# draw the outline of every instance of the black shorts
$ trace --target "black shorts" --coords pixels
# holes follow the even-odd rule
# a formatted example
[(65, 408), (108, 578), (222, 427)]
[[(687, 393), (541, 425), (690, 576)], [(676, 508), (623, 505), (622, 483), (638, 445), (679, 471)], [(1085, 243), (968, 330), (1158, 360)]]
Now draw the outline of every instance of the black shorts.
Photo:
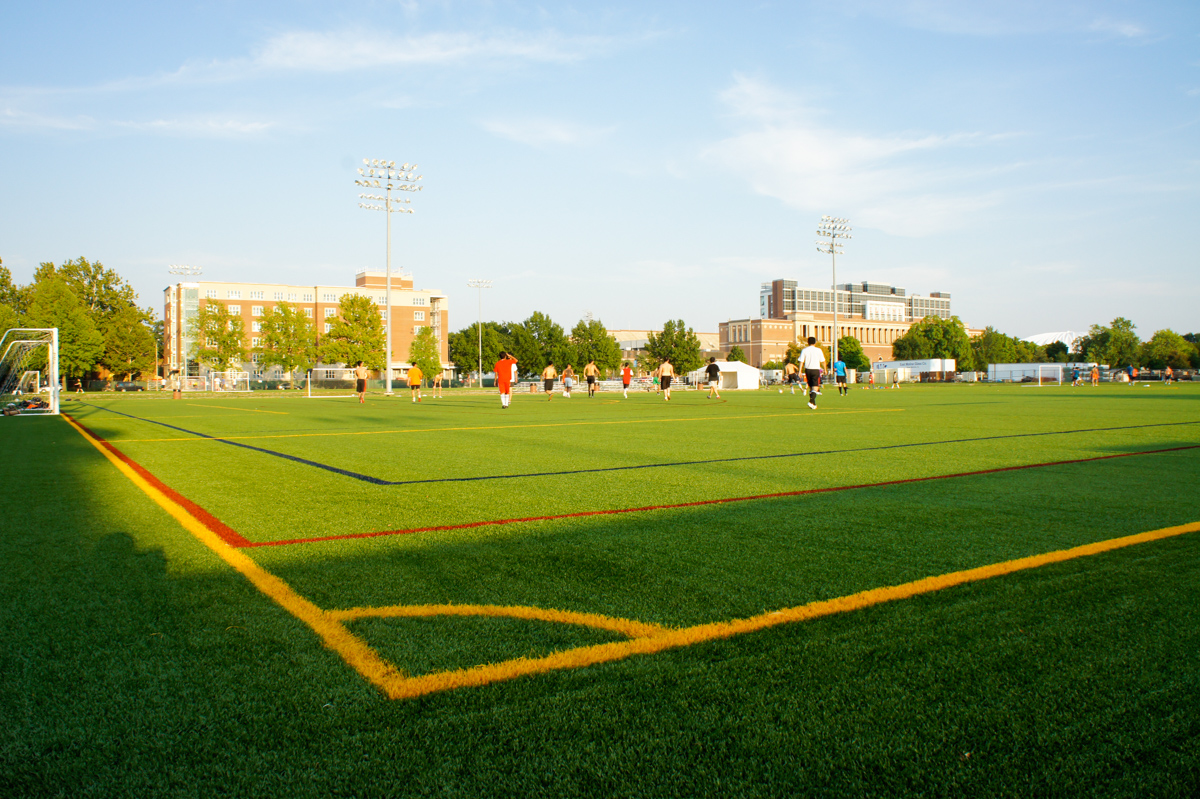
[(586, 382), (590, 385), (594, 384), (596, 379), (595, 376), (590, 376), (590, 375), (586, 377)]
[(548, 393), (552, 392), (555, 380), (553, 379), (544, 379), (544, 392)]
[(794, 384), (799, 382), (799, 373), (794, 373), (787, 376), (786, 382), (790, 384)]
[(837, 374), (836, 377), (836, 382), (840, 384), (845, 384), (847, 381), (847, 376), (844, 374)]
[(661, 388), (664, 390), (669, 389), (672, 380), (672, 376), (662, 376), (660, 379)]
[(356, 393), (364, 393), (366, 389), (366, 379), (356, 379)]
[(628, 388), (630, 385), (630, 381), (626, 380), (623, 383), (624, 388)]
[(820, 369), (805, 369), (805, 373), (806, 381), (809, 387), (814, 389), (819, 387), (821, 382), (821, 373)]

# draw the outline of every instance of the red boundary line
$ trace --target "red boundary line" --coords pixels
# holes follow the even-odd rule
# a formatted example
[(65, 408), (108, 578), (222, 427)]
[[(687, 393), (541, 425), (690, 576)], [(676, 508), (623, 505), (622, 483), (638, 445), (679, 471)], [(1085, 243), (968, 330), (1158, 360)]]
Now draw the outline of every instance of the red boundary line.
[(997, 468), (968, 472), (886, 481), (873, 483), (830, 487), (783, 492), (629, 508), (587, 511), (563, 514), (480, 521), (460, 524), (360, 533), (260, 542), (249, 542), (240, 546), (249, 547), (281, 546), (298, 544), (455, 530), (492, 526), (595, 516), (644, 512), (788, 497), (897, 485), (1062, 465), (1067, 465), (1140, 455), (1165, 453), (1200, 448), (1200, 444), (1161, 449)]
[(159, 491), (184, 508), (215, 534), (232, 547), (242, 548), (252, 546), (254, 543), (245, 538), (201, 507), (169, 487), (142, 466), (122, 452), (102, 437), (66, 412), (61, 413), (94, 438), (107, 450), (131, 468)]

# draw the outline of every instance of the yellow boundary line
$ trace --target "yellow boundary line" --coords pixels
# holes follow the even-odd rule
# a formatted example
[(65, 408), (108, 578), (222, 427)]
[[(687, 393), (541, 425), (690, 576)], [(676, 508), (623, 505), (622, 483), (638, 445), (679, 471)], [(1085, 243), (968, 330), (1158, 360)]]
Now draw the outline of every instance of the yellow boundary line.
[[(325, 611), (298, 594), (288, 584), (215, 535), (191, 514), (144, 479), (69, 417), (62, 417), (121, 472), (187, 530), (275, 602), (313, 629), (326, 647), (336, 652), (347, 664), (391, 699), (413, 698), (435, 692), (482, 685), (550, 671), (579, 668), (752, 633), (778, 626), (852, 611), (1061, 562), (1200, 531), (1200, 522), (1174, 526), (945, 574), (728, 621), (713, 622), (675, 629), (598, 615), (517, 606), (419, 605)], [(376, 651), (346, 629), (342, 622), (364, 617), (412, 617), (439, 615), (502, 616), (594, 626), (634, 636), (630, 640), (563, 650), (541, 658), (519, 658), (503, 662), (411, 677), (380, 657)]]
[(290, 412), (267, 411), (256, 409), (234, 408), (226, 406), (218, 406), (204, 405), (189, 403), (189, 407), (212, 408), (236, 411), (241, 412), (262, 413), (280, 415), (290, 415)]
[[(698, 417), (549, 423), (539, 423), (518, 425), (467, 426), (461, 427), (421, 428), (320, 433), (218, 436), (207, 434), (207, 438), (192, 436), (184, 437), (135, 439), (125, 438), (109, 439), (110, 443), (137, 443), (191, 441), (249, 440), (312, 437), (333, 437), (393, 434), (453, 432), (484, 430), (498, 430), (582, 426), (598, 426), (632, 424), (652, 424), (672, 422), (746, 420), (785, 417), (802, 417), (815, 419), (829, 416), (903, 412), (900, 408), (844, 411), (831, 411), (815, 415), (811, 411), (737, 416), (714, 416)], [(157, 417), (164, 420), (172, 417)]]

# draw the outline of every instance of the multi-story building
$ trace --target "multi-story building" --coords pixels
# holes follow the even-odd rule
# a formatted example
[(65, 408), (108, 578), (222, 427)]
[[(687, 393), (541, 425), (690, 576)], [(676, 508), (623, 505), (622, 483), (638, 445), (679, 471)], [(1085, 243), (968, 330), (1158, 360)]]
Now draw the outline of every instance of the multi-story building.
[[(802, 343), (811, 335), (828, 348), (832, 344), (834, 323), (833, 302), (838, 301), (838, 337), (851, 336), (859, 341), (867, 358), (872, 361), (892, 359), (892, 342), (905, 334), (911, 325), (930, 315), (951, 317), (950, 294), (935, 291), (927, 297), (907, 293), (905, 289), (877, 283), (841, 284), (836, 291), (800, 287), (795, 281), (781, 279), (762, 284), (760, 291), (760, 318), (731, 320), (719, 324), (720, 348), (727, 353), (735, 346), (741, 347), (751, 365), (782, 361), (791, 342)], [(969, 336), (979, 332), (968, 329)]]
[[(406, 370), (410, 364), (405, 359), (414, 338), (424, 326), (432, 326), (438, 339), (443, 365), (448, 369), (448, 297), (440, 291), (415, 289), (411, 275), (392, 273), (390, 314), (386, 299), (386, 277), (384, 273), (364, 270), (356, 274), (355, 286), (305, 285), (201, 281), (176, 283), (164, 289), (164, 360), (168, 374), (177, 370), (183, 375), (200, 374), (200, 366), (193, 358), (194, 347), (192, 322), (201, 308), (214, 303), (224, 304), (232, 316), (242, 316), (245, 330), (244, 348), (249, 353), (260, 346), (260, 329), (262, 317), (279, 303), (286, 303), (301, 310), (312, 320), (318, 340), (329, 332), (343, 295), (354, 294), (370, 297), (376, 304), (385, 324), (391, 324), (392, 342), (391, 367), (393, 377)], [(256, 377), (272, 377), (259, 368), (257, 354), (242, 367)]]

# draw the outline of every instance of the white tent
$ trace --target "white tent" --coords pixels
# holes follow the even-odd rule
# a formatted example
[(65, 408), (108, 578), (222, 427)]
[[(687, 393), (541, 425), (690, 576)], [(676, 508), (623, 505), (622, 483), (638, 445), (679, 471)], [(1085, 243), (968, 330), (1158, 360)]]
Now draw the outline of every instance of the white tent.
[[(762, 373), (759, 369), (738, 361), (717, 361), (716, 364), (720, 370), (719, 390), (758, 390), (761, 379)], [(699, 369), (688, 374), (689, 379), (693, 385), (706, 386), (706, 364)]]

